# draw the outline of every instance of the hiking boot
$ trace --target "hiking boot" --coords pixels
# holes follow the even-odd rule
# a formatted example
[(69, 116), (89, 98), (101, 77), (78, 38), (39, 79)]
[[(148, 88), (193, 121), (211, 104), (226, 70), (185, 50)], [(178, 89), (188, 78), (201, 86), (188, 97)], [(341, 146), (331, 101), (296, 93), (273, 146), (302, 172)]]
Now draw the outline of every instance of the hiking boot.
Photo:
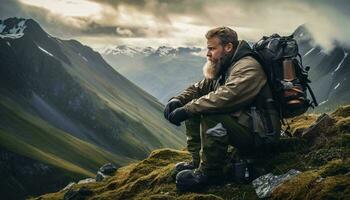
[(183, 170), (190, 169), (194, 169), (198, 167), (198, 164), (195, 164), (194, 161), (189, 161), (191, 162), (180, 162), (175, 165), (175, 170), (179, 172)]
[(176, 164), (174, 169), (173, 172), (173, 178), (175, 178), (178, 173), (184, 170), (190, 170), (194, 169), (198, 167), (198, 164), (195, 164), (193, 160), (189, 162), (180, 162)]
[(195, 192), (193, 191), (198, 191), (204, 188), (202, 187), (208, 185), (208, 176), (204, 174), (201, 170), (195, 169), (192, 170), (183, 170), (177, 174), (176, 179), (176, 188), (180, 191), (190, 191)]

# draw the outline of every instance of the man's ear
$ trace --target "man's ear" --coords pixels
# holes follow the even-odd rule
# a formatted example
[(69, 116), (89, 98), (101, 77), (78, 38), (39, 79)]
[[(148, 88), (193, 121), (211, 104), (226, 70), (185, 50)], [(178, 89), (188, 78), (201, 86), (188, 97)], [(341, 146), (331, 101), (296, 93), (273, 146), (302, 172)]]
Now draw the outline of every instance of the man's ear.
[(225, 52), (227, 52), (227, 53), (232, 51), (233, 49), (233, 45), (230, 41), (230, 43), (226, 44), (224, 47)]

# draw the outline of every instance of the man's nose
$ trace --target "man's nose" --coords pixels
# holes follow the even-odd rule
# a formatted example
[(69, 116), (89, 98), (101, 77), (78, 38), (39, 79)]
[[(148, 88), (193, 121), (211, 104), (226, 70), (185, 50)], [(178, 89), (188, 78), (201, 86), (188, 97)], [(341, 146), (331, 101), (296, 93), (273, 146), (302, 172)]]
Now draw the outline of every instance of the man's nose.
[(210, 57), (212, 56), (212, 55), (210, 51), (207, 51), (207, 55), (205, 56)]

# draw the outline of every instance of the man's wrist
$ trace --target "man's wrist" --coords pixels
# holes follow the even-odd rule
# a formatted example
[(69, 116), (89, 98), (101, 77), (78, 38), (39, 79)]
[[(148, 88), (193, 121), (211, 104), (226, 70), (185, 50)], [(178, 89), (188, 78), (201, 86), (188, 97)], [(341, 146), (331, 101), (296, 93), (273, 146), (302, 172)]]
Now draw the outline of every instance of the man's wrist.
[(182, 108), (186, 113), (189, 118), (193, 116), (194, 115), (190, 110), (190, 108), (189, 110), (187, 105), (186, 107), (187, 104), (182, 107)]

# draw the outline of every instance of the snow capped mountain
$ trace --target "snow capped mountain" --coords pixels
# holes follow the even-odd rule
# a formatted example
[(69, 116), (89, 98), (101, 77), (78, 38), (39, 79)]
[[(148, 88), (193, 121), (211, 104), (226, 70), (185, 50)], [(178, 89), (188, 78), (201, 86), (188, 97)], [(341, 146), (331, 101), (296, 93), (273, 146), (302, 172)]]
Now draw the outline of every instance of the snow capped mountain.
[(156, 51), (151, 47), (145, 47), (147, 48), (142, 48), (144, 49), (140, 48), (142, 49), (141, 52), (143, 54), (147, 56), (148, 56), (154, 53)]
[(104, 48), (101, 52), (101, 54), (106, 55), (124, 56), (131, 57), (137, 57), (158, 56), (172, 56), (174, 57), (180, 55), (190, 54), (197, 55), (202, 55), (199, 53), (203, 50), (201, 48), (193, 47), (180, 47), (176, 48), (165, 46), (161, 46), (157, 48), (149, 47), (144, 47), (146, 48), (139, 47), (122, 45), (118, 45), (118, 46)]
[(350, 87), (350, 82), (349, 78), (350, 72), (349, 68), (350, 64), (350, 60), (349, 56), (350, 49), (344, 45), (334, 42), (334, 48), (330, 50), (327, 50), (318, 45), (313, 38), (312, 34), (307, 29), (305, 26), (300, 26), (295, 30), (294, 35), (299, 45), (299, 50), (302, 56), (304, 65), (311, 67), (309, 73), (312, 87), (321, 108), (328, 110), (338, 105), (348, 103), (350, 99), (349, 91)]
[(26, 28), (26, 21), (28, 20), (24, 19), (20, 18), (21, 19), (15, 18), (11, 18), (4, 20), (0, 20), (0, 37), (3, 38), (9, 38), (16, 39), (21, 37), (24, 35), (24, 31)]
[(174, 56), (176, 55), (177, 49), (175, 49), (171, 47), (162, 46), (158, 48), (155, 53), (159, 55), (160, 56), (168, 56), (166, 55)]
[[(133, 57), (141, 54), (142, 52), (142, 48), (136, 47), (129, 47), (125, 45), (121, 45), (119, 46), (118, 46), (110, 48), (109, 47), (102, 50), (102, 53), (106, 55), (123, 55)], [(151, 50), (153, 50), (152, 47)]]

